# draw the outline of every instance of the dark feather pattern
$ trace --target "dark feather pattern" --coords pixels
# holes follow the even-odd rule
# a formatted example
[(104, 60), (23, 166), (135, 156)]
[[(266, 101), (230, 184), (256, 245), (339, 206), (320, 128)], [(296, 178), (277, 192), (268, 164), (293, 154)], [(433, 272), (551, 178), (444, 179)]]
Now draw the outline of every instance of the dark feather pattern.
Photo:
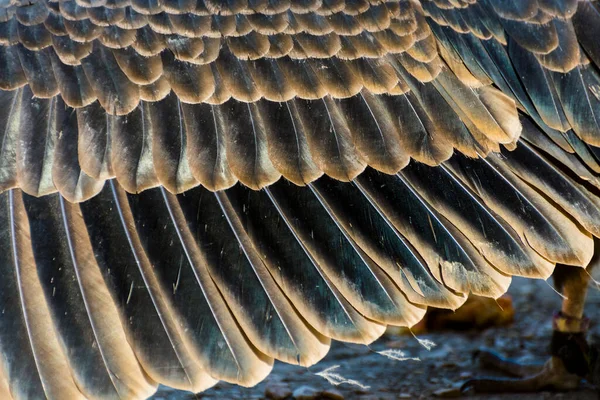
[[(31, 220), (37, 215), (49, 215), (27, 228), (32, 230), (30, 242), (38, 259), (47, 261), (48, 271), (53, 271), (51, 257), (43, 256), (45, 249), (63, 249), (65, 264), (81, 275), (80, 262), (92, 276), (76, 278), (80, 280), (75, 286), (59, 277), (70, 273), (68, 268), (53, 274), (55, 281), (39, 276), (48, 299), (48, 323), (56, 326), (56, 334), (66, 346), (73, 346), (91, 363), (88, 346), (68, 340), (74, 329), (64, 330), (61, 314), (52, 314), (55, 307), (66, 307), (76, 317), (76, 306), (51, 296), (53, 286), (90, 301), (86, 313), (93, 321), (95, 307), (105, 315), (135, 323), (124, 325), (120, 340), (126, 340), (151, 380), (198, 391), (214, 383), (213, 378), (246, 384), (259, 380), (271, 368), (269, 358), (264, 353), (289, 362), (314, 363), (327, 351), (328, 337), (360, 343), (369, 342), (382, 333), (383, 326), (362, 318), (361, 313), (380, 321), (411, 325), (421, 318), (424, 309), (413, 304), (458, 308), (464, 299), (462, 290), (500, 296), (509, 280), (484, 260), (511, 274), (546, 277), (552, 270), (552, 263), (538, 259), (535, 237), (547, 236), (546, 246), (572, 249), (586, 248), (587, 239), (573, 234), (573, 222), (558, 215), (547, 200), (520, 189), (521, 199), (536, 204), (537, 214), (521, 214), (522, 218), (537, 215), (537, 223), (516, 224), (501, 202), (490, 203), (481, 186), (471, 184), (469, 174), (490, 169), (485, 161), (453, 158), (446, 167), (427, 167), (417, 164), (405, 168), (400, 176), (387, 176), (369, 169), (351, 185), (324, 177), (304, 189), (283, 181), (271, 185), (267, 191), (255, 191), (240, 185), (216, 194), (200, 187), (175, 197), (159, 187), (137, 195), (126, 195), (116, 182), (110, 181), (95, 199), (73, 206), (57, 194), (34, 200), (15, 189), (2, 194), (2, 202), (20, 200)], [(81, 380), (76, 387), (97, 393), (96, 390), (115, 390), (109, 379), (104, 386), (89, 386), (90, 375), (81, 368), (74, 377)], [(146, 393), (153, 388), (129, 371), (128, 389)], [(124, 356), (111, 353), (111, 343), (100, 341), (96, 350), (112, 355), (115, 367), (126, 365)], [(198, 338), (215, 337), (215, 346), (227, 326), (225, 347), (214, 347)], [(204, 334), (189, 323), (198, 318), (218, 318), (203, 324)], [(18, 218), (19, 207), (3, 211), (8, 218)], [(93, 322), (90, 334), (101, 334), (102, 322)], [(481, 231), (477, 218), (483, 218), (489, 230)], [(262, 320), (265, 306), (275, 319)], [(237, 329), (243, 330), (251, 342), (236, 336)], [(252, 309), (242, 293), (252, 294)], [(94, 364), (97, 367), (109, 361), (99, 359)], [(540, 254), (546, 258), (552, 255), (548, 250)], [(56, 389), (65, 394), (66, 384)], [(281, 298), (280, 290), (286, 290), (286, 299)], [(546, 228), (562, 234), (552, 236)], [(239, 321), (236, 329), (228, 321)], [(506, 250), (513, 256), (501, 257)]]
[(27, 5), (0, 0), (0, 266), (4, 275), (0, 288), (0, 398), (148, 398), (160, 384), (200, 393), (220, 380), (246, 386), (255, 385), (268, 375), (275, 360), (309, 367), (326, 355), (332, 339), (369, 345), (391, 324), (411, 327), (419, 321), (429, 306), (457, 309), (471, 293), (496, 298), (505, 292), (513, 275), (547, 280), (557, 263), (586, 267), (594, 255), (594, 237), (600, 237), (600, 90), (597, 0), (298, 0), (102, 0), (34, 1)]

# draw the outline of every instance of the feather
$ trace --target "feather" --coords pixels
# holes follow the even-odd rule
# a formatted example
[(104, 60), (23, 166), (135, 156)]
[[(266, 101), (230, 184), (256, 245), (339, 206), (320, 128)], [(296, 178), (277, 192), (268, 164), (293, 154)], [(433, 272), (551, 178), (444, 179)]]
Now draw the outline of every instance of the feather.
[(504, 0), (490, 0), (489, 2), (495, 12), (502, 18), (518, 20), (519, 21), (528, 19), (534, 16), (537, 11), (537, 2), (533, 2), (514, 0), (502, 1)]
[(293, 98), (296, 94), (290, 82), (286, 79), (285, 74), (277, 60), (264, 58), (248, 63), (249, 71), (253, 80), (258, 87), (258, 91), (262, 94), (263, 98), (272, 102), (284, 102)]
[(17, 34), (18, 32), (19, 42), (26, 48), (33, 51), (38, 51), (44, 49), (52, 44), (51, 37), (51, 33), (47, 30), (43, 24), (40, 24), (32, 26), (18, 25)]
[(6, 91), (13, 90), (26, 84), (27, 80), (26, 76), (22, 68), (16, 46), (6, 46), (0, 45), (0, 62), (4, 68), (0, 68), (0, 90)]
[(291, 36), (286, 34), (278, 34), (276, 35), (271, 35), (268, 37), (270, 46), (269, 45), (269, 50), (266, 56), (268, 58), (280, 58), (288, 55), (292, 50), (294, 46), (294, 43)]
[(219, 107), (206, 104), (190, 105), (181, 103), (181, 108), (186, 134), (187, 152), (186, 156), (192, 173), (195, 179), (206, 188), (214, 191), (226, 189), (234, 184), (237, 180), (232, 173), (227, 160), (225, 140), (225, 120)]
[(225, 85), (216, 65), (213, 62), (209, 67), (213, 75), (214, 80), (215, 84), (215, 89), (213, 95), (209, 97), (205, 102), (212, 105), (220, 105), (232, 98), (231, 94), (228, 89)]
[(563, 172), (557, 168), (537, 151), (525, 142), (513, 151), (502, 153), (506, 160), (502, 164), (498, 164), (496, 156), (489, 161), (501, 171), (505, 168), (509, 168), (514, 173), (532, 186), (536, 188), (564, 210), (567, 214), (571, 216), (589, 232), (596, 236), (600, 235), (600, 201), (588, 191), (576, 183)]
[(176, 388), (196, 391), (205, 389), (216, 383), (198, 365), (185, 350), (185, 346), (168, 305), (157, 289), (158, 284), (141, 244), (135, 228), (125, 195), (118, 185), (110, 182), (99, 195), (87, 202), (81, 204), (81, 210), (92, 245), (95, 258), (101, 268), (107, 287), (124, 318), (128, 323), (124, 325), (125, 332), (139, 362), (151, 379)]
[(91, 177), (81, 170), (78, 160), (78, 135), (77, 118), (75, 110), (67, 110), (62, 123), (61, 132), (55, 145), (54, 156), (54, 162), (52, 166), (52, 176), (54, 184), (63, 197), (72, 202), (79, 202), (84, 201), (98, 194), (104, 185), (104, 180), (98, 180)]
[[(253, 386), (271, 371), (273, 360), (255, 349), (246, 339), (214, 282), (208, 269), (206, 259), (196, 242), (192, 233), (186, 225), (184, 216), (181, 211), (171, 206), (168, 200), (168, 195), (160, 190), (155, 190), (127, 197), (141, 246), (152, 266), (151, 273), (156, 284), (156, 290), (170, 309), (187, 350), (204, 370), (213, 378), (245, 386)], [(161, 227), (162, 235), (155, 235), (156, 227)], [(163, 236), (175, 239), (171, 242), (163, 241)], [(173, 260), (180, 264), (181, 268), (173, 268)]]
[(411, 303), (454, 309), (460, 306), (466, 298), (451, 292), (430, 273), (426, 263), (410, 243), (395, 229), (390, 221), (381, 211), (376, 203), (371, 203), (372, 198), (364, 195), (357, 185), (347, 185), (325, 177), (311, 184), (311, 188), (319, 197), (338, 226), (343, 229), (348, 238), (358, 246), (360, 250), (390, 277)]
[(359, 22), (349, 14), (346, 12), (341, 13), (335, 13), (327, 17), (327, 21), (333, 29), (333, 31), (343, 36), (350, 36), (359, 34), (363, 29)]
[(183, 14), (167, 14), (174, 33), (186, 37), (199, 38), (205, 35), (209, 31), (210, 23), (210, 18), (207, 16), (201, 16), (190, 13)]
[(400, 133), (397, 126), (394, 122), (395, 118), (380, 97), (364, 90), (356, 96), (337, 102), (341, 107), (343, 114), (347, 116), (349, 125), (353, 127), (352, 136), (358, 152), (369, 166), (389, 174), (394, 174), (407, 165), (409, 161), (408, 154), (404, 153), (400, 145)]
[(400, 173), (425, 200), (469, 239), (483, 257), (497, 269), (505, 274), (547, 279), (553, 271), (554, 265), (543, 258), (531, 249), (505, 221), (491, 210), (465, 185), (447, 168), (443, 165), (435, 168), (427, 167), (421, 164), (414, 163), (404, 169)]
[(285, 76), (285, 79), (290, 85), (299, 98), (309, 100), (318, 100), (325, 96), (327, 92), (318, 75), (307, 61), (293, 60), (287, 57), (284, 57), (277, 60), (279, 65)]
[(127, 116), (123, 117), (115, 116), (109, 116), (109, 135), (111, 139), (111, 163), (113, 171), (120, 185), (129, 192), (136, 193), (158, 185), (159, 181), (156, 175), (153, 157), (153, 132), (150, 126), (152, 122), (145, 102), (140, 106)]
[[(38, 198), (24, 197), (23, 203), (30, 215), (44, 213), (45, 218), (30, 221), (34, 255), (41, 286), (40, 295), (44, 296), (48, 304), (48, 315), (51, 319), (63, 351), (70, 365), (74, 381), (85, 396), (139, 396), (154, 390), (148, 383), (124, 337), (120, 321), (110, 300), (102, 295), (107, 295), (99, 271), (92, 258), (81, 258), (81, 253), (85, 253), (85, 232), (82, 228), (81, 216), (74, 211), (74, 205), (65, 206), (64, 199), (57, 196)], [(103, 304), (102, 298), (109, 301)]]
[(21, 124), (29, 124), (32, 122), (27, 119), (21, 119), (21, 104), (28, 102), (30, 98), (30, 89), (27, 87), (10, 92), (0, 91), (0, 192), (17, 186), (17, 174), (16, 155), (19, 137), (21, 132), (25, 127)]
[(168, 35), (166, 38), (166, 43), (167, 47), (173, 54), (177, 60), (191, 62), (200, 56), (204, 50), (204, 43), (202, 39), (198, 38), (187, 38), (174, 35)]
[(440, 92), (449, 94), (445, 96), (459, 116), (463, 116), (463, 120), (469, 126), (466, 119), (490, 141), (501, 143), (510, 143), (517, 140), (521, 130), (514, 101), (496, 89), (483, 87), (477, 93), (462, 84), (455, 77), (450, 74), (443, 72), (438, 77), (434, 83)]
[(600, 146), (600, 98), (596, 97), (590, 89), (596, 85), (600, 85), (600, 77), (595, 69), (589, 65), (576, 68), (567, 73), (563, 74), (554, 73), (554, 80), (556, 89), (567, 119), (572, 127), (574, 132), (583, 140), (587, 143), (596, 146)]
[(361, 58), (380, 58), (388, 52), (388, 49), (378, 42), (376, 38), (369, 32), (362, 32), (355, 36), (341, 36), (341, 47), (336, 56), (344, 60), (353, 60)]
[(109, 119), (99, 103), (95, 102), (88, 107), (76, 109), (77, 118), (78, 138), (78, 158), (81, 169), (89, 176), (96, 179), (103, 180), (113, 177), (110, 161), (111, 138), (108, 129)]
[(0, 43), (4, 46), (11, 46), (15, 45), (19, 43), (18, 32), (18, 23), (15, 18), (11, 18), (11, 19), (5, 22), (0, 22)]
[[(600, 172), (600, 166), (590, 151), (591, 147), (585, 146), (587, 157), (579, 158), (570, 153), (566, 152), (557, 145), (542, 131), (528, 118), (521, 118), (523, 129), (521, 137), (538, 149), (556, 159), (579, 177), (591, 183), (595, 186), (600, 187), (600, 183), (595, 173)], [(571, 130), (570, 136), (574, 136)]]
[(192, 64), (178, 60), (169, 52), (163, 52), (162, 59), (164, 71), (164, 75), (177, 97), (183, 102), (194, 104), (200, 103), (206, 100), (215, 93), (215, 79), (210, 66)]
[(130, 29), (123, 29), (117, 26), (110, 26), (103, 29), (102, 33), (97, 39), (106, 47), (110, 49), (120, 49), (132, 45), (136, 40), (136, 30)]
[(219, 107), (224, 123), (224, 136), (227, 154), (227, 162), (233, 174), (243, 183), (252, 189), (257, 190), (269, 185), (278, 180), (281, 176), (270, 161), (267, 148), (264, 117), (261, 111), (255, 103), (248, 104), (234, 100), (230, 100)]
[(56, 80), (52, 71), (51, 61), (49, 55), (51, 49), (47, 49), (37, 52), (31, 51), (22, 46), (17, 46), (17, 52), (25, 75), (32, 91), (36, 97), (49, 98), (58, 94), (58, 88)]
[(221, 48), (221, 40), (218, 38), (210, 38), (207, 37), (203, 38), (204, 44), (204, 51), (192, 63), (200, 65), (206, 64), (210, 64), (217, 60), (219, 56)]
[(320, 36), (327, 35), (333, 32), (333, 27), (329, 24), (328, 20), (322, 16), (315, 13), (305, 13), (301, 14), (295, 14), (294, 18), (296, 22), (299, 26), (298, 29), (307, 34), (316, 36)]
[(562, 131), (568, 130), (569, 126), (556, 92), (552, 78), (547, 70), (541, 66), (533, 54), (523, 48), (516, 42), (510, 40), (508, 48), (511, 59), (517, 73), (521, 76), (521, 80), (536, 109), (545, 123), (552, 128)]
[(54, 54), (50, 52), (50, 58), (54, 75), (63, 100), (69, 107), (77, 108), (86, 106), (97, 100), (94, 90), (88, 79), (82, 66), (72, 66), (62, 63), (60, 59)]
[(168, 14), (173, 15), (183, 15), (194, 12), (196, 8), (196, 1), (192, 0), (164, 0), (163, 3), (163, 8)]
[(137, 86), (130, 82), (126, 75), (122, 72), (118, 65), (112, 52), (96, 43), (92, 52), (89, 56), (82, 60), (82, 65), (86, 75), (100, 103), (106, 112), (113, 115), (124, 115), (129, 113), (139, 104), (139, 90)]
[[(79, 66), (82, 59), (88, 56), (92, 51), (93, 47), (92, 43), (82, 43), (71, 40), (68, 35), (63, 36), (52, 36), (52, 43), (54, 51), (62, 63), (72, 66)], [(48, 53), (52, 56), (52, 52)]]
[[(325, 355), (329, 347), (329, 340), (318, 334), (303, 322), (274, 280), (265, 263), (254, 246), (242, 222), (245, 206), (234, 200), (223, 192), (207, 195), (206, 191), (202, 197), (179, 197), (179, 204), (171, 206), (185, 208), (190, 231), (198, 233), (195, 239), (205, 258), (211, 275), (240, 326), (253, 344), (263, 353), (290, 363), (308, 366), (313, 364)], [(200, 200), (202, 204), (201, 212), (196, 212)], [(201, 223), (211, 229), (200, 229)], [(175, 202), (169, 199), (170, 205)]]
[(299, 185), (304, 185), (318, 178), (323, 173), (313, 161), (308, 144), (304, 124), (298, 113), (295, 102), (291, 101), (283, 103), (278, 103), (270, 101), (260, 101), (257, 106), (263, 116), (268, 114), (269, 118), (263, 118), (269, 158), (275, 168), (287, 179)]
[(552, 262), (583, 266), (587, 264), (593, 252), (593, 241), (590, 234), (583, 232), (564, 214), (512, 173), (507, 173), (500, 171), (485, 159), (471, 160), (457, 154), (453, 159), (446, 163), (449, 169), (477, 194), (489, 208), (504, 219), (519, 235), (524, 241), (543, 257)]
[(130, 0), (131, 6), (133, 10), (142, 14), (147, 15), (155, 15), (160, 13), (163, 11), (162, 2), (157, 0)]
[[(342, 312), (343, 318), (336, 325), (343, 321), (341, 327), (312, 325), (317, 329), (327, 329), (334, 338), (346, 337), (343, 340), (358, 343), (369, 343), (381, 334), (381, 325), (362, 315), (377, 316), (394, 305), (368, 266), (363, 261), (359, 253), (349, 243), (310, 190), (297, 188), (282, 181), (267, 189), (267, 194), (287, 227), (303, 249), (299, 254), (305, 255), (309, 258), (303, 262), (307, 270), (307, 276), (302, 281), (310, 277), (320, 276), (319, 288), (331, 291), (337, 304), (328, 303), (328, 308), (333, 306)], [(338, 248), (342, 245), (343, 251), (335, 252), (323, 251), (331, 246)], [(373, 302), (368, 304), (357, 301), (361, 295)], [(362, 276), (360, 281), (343, 276)], [(290, 272), (285, 272), (286, 279)], [(333, 264), (342, 268), (334, 268)], [(312, 267), (308, 262), (312, 262)]]
[(125, 19), (125, 9), (123, 8), (90, 7), (86, 11), (89, 18), (95, 25), (107, 27), (107, 26), (116, 25), (124, 19)]
[(321, 36), (316, 36), (305, 33), (299, 33), (293, 36), (294, 46), (289, 56), (294, 59), (305, 59), (320, 58), (327, 59), (336, 55), (342, 47), (340, 38), (337, 34), (333, 33)]
[(219, 15), (213, 14), (211, 20), (210, 31), (210, 35), (214, 37), (225, 37), (234, 36), (236, 32), (237, 24), (236, 17), (232, 15)]
[(580, 47), (572, 23), (559, 19), (554, 19), (553, 22), (557, 33), (558, 41), (558, 45), (556, 49), (547, 54), (536, 55), (544, 67), (552, 71), (567, 73), (578, 66), (580, 61)]
[(166, 47), (166, 40), (164, 36), (155, 32), (148, 26), (144, 26), (136, 31), (136, 38), (131, 47), (138, 53), (143, 56), (149, 57), (161, 53)]
[(315, 74), (321, 81), (323, 86), (331, 98), (347, 98), (356, 95), (362, 88), (362, 83), (357, 75), (353, 71), (349, 63), (336, 58), (326, 59), (328, 60), (312, 59), (307, 60), (307, 68), (312, 68)]
[(139, 87), (140, 93), (140, 100), (149, 102), (153, 102), (161, 100), (165, 98), (171, 92), (171, 87), (164, 75), (157, 80), (151, 84), (145, 85)]
[(163, 66), (161, 58), (157, 55), (148, 57), (143, 57), (132, 48), (130, 46), (122, 49), (114, 50), (113, 54), (119, 66), (123, 72), (131, 82), (141, 85), (147, 85), (155, 82), (162, 76), (163, 70)]
[(330, 176), (343, 181), (350, 181), (363, 171), (366, 165), (357, 152), (352, 137), (352, 129), (340, 108), (329, 96), (320, 101), (293, 100), (305, 132), (313, 160), (320, 170)]
[(161, 101), (153, 103), (143, 102), (144, 113), (147, 117), (148, 125), (143, 127), (149, 131), (152, 138), (152, 157), (156, 175), (161, 185), (173, 193), (181, 193), (198, 184), (192, 174), (186, 153), (187, 141), (187, 135), (180, 102), (175, 95), (171, 94)]
[(577, 3), (577, 11), (571, 20), (576, 33), (577, 39), (589, 57), (593, 60), (596, 65), (600, 65), (600, 44), (596, 39), (598, 36), (600, 24), (600, 9), (597, 3), (587, 1), (581, 1)]
[(504, 46), (494, 40), (481, 41), (470, 35), (455, 35), (452, 30), (445, 30), (446, 37), (451, 39), (454, 47), (461, 56), (461, 59), (465, 62), (470, 71), (474, 72), (480, 70), (482, 74), (486, 74), (501, 90), (505, 94), (512, 94), (518, 102), (552, 139), (556, 143), (566, 150), (571, 147), (560, 132), (554, 130), (546, 125), (537, 112), (525, 90), (514, 68), (510, 58)]
[(257, 101), (262, 95), (252, 77), (249, 70), (248, 62), (241, 60), (235, 56), (229, 51), (224, 48), (216, 62), (217, 68), (222, 79), (222, 83), (233, 98), (239, 101), (249, 103)]
[(398, 175), (398, 179), (391, 179), (379, 174), (366, 172), (356, 180), (359, 189), (375, 204), (398, 231), (407, 238), (425, 260), (431, 273), (448, 288), (459, 293), (471, 293), (496, 298), (504, 294), (512, 278), (499, 272), (482, 257), (462, 233), (428, 203), (405, 179)]
[(54, 148), (66, 116), (65, 105), (58, 96), (51, 99), (37, 99), (33, 97), (31, 91), (25, 88), (19, 106), (19, 137), (16, 148), (16, 173), (19, 187), (25, 192), (34, 196), (42, 196), (56, 191), (53, 181), (52, 172), (52, 167), (54, 159)]
[(44, 2), (33, 2), (26, 7), (17, 7), (15, 15), (17, 20), (24, 26), (32, 26), (41, 24), (45, 21), (49, 14), (49, 10), (46, 6)]
[(351, 63), (351, 67), (358, 80), (362, 82), (363, 88), (373, 94), (388, 94), (399, 84), (400, 80), (392, 65), (384, 59), (383, 60), (358, 58)]
[(388, 109), (393, 110), (397, 110), (396, 115), (395, 122), (400, 133), (400, 138), (401, 148), (414, 159), (429, 165), (435, 165), (451, 157), (452, 153), (452, 146), (445, 135), (441, 134), (429, 115), (422, 107), (418, 100), (411, 92), (404, 95), (385, 97), (383, 99), (388, 105)]
[[(75, 21), (64, 18), (63, 23), (67, 32), (72, 40), (80, 42), (91, 42), (102, 34), (103, 28), (93, 24), (89, 19), (79, 20), (75, 20)], [(61, 4), (65, 3), (69, 2), (61, 2)]]
[(297, 0), (299, 1), (288, 2), (289, 10), (295, 14), (305, 13), (318, 11), (323, 5), (323, 0)]
[[(0, 210), (0, 219), (2, 226), (11, 227), (2, 231), (0, 238), (1, 252), (3, 259), (1, 264), (5, 277), (2, 281), (1, 301), (5, 312), (3, 319), (13, 323), (1, 324), (0, 334), (2, 338), (2, 358), (5, 363), (13, 396), (37, 398), (53, 397), (57, 398), (66, 397), (76, 399), (84, 399), (71, 374), (64, 372), (71, 370), (56, 334), (49, 312), (49, 305), (43, 292), (41, 280), (38, 276), (31, 241), (32, 228), (26, 212), (21, 192), (17, 191), (9, 191), (1, 195)], [(18, 381), (26, 381), (26, 385), (19, 385)]]
[(234, 15), (240, 13), (246, 10), (248, 5), (247, 0), (228, 0), (224, 1), (216, 0), (204, 0), (206, 7), (211, 14)]
[(73, 21), (79, 21), (87, 19), (87, 7), (83, 7), (75, 2), (60, 2), (58, 5), (58, 11), (66, 20)]
[(510, 36), (521, 46), (529, 51), (539, 54), (548, 54), (553, 51), (559, 46), (559, 39), (556, 27), (552, 22), (545, 24), (539, 24), (507, 19), (502, 19), (502, 25)]
[(286, 14), (282, 13), (280, 14), (268, 15), (257, 13), (245, 15), (254, 32), (264, 35), (275, 35), (284, 32), (289, 26), (290, 22)]
[(227, 39), (227, 45), (232, 55), (242, 60), (257, 60), (262, 58), (269, 52), (270, 44), (267, 36), (254, 32), (250, 32), (249, 34), (238, 37), (232, 37)]

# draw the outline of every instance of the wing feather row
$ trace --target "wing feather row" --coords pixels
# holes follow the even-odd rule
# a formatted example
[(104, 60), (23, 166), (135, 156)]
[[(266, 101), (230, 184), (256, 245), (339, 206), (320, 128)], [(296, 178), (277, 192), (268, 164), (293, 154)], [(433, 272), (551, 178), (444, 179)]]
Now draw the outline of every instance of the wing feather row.
[(513, 275), (547, 279), (556, 262), (585, 267), (593, 254), (593, 236), (600, 232), (596, 192), (591, 183), (574, 173), (578, 170), (596, 176), (578, 157), (557, 147), (546, 151), (538, 146), (544, 133), (524, 118), (528, 133), (514, 151), (475, 160), (458, 154), (436, 168), (413, 162), (394, 176), (368, 169), (351, 184), (323, 176), (304, 188), (282, 180), (259, 192), (239, 184), (218, 193), (199, 187), (177, 196), (160, 187), (129, 195), (114, 180), (109, 181), (95, 198), (73, 205), (57, 194), (34, 198), (17, 189), (1, 193), (0, 215), (2, 226), (0, 243), (4, 280), (0, 306), (5, 310), (0, 328), (2, 348), (3, 374), (14, 397), (66, 397), (144, 398), (160, 383), (198, 392), (221, 380), (244, 385), (254, 385), (269, 373), (274, 359), (310, 366), (324, 356), (332, 339), (368, 344), (382, 334), (386, 324), (413, 326), (423, 316), (426, 305), (457, 309), (471, 292), (496, 298), (505, 292)]
[[(521, 128), (518, 122), (501, 118), (501, 114), (516, 114), (513, 101), (498, 92), (491, 94), (481, 89), (473, 92), (451, 75), (442, 71), (437, 81), (423, 85), (409, 78), (403, 66), (396, 65), (413, 90), (399, 96), (377, 95), (365, 90), (347, 99), (337, 99), (329, 95), (313, 100), (292, 99), (286, 102), (259, 101), (252, 103), (231, 100), (219, 105), (186, 103), (173, 93), (156, 102), (142, 102), (129, 115), (115, 116), (106, 113), (98, 102), (76, 109), (66, 106), (59, 97), (37, 99), (28, 86), (12, 91), (0, 92), (4, 108), (0, 172), (0, 188), (19, 187), (30, 195), (38, 196), (58, 191), (70, 201), (84, 201), (100, 191), (105, 180), (115, 177), (126, 190), (133, 193), (161, 185), (173, 193), (181, 193), (199, 184), (211, 190), (225, 189), (240, 181), (250, 188), (258, 189), (271, 185), (282, 176), (299, 185), (308, 184), (324, 174), (342, 181), (351, 181), (369, 166), (392, 175), (406, 166), (411, 158), (433, 166), (449, 158), (455, 149), (474, 157), (500, 150), (498, 143), (512, 143), (517, 140)], [(469, 93), (464, 102), (449, 95), (458, 91)], [(195, 78), (178, 75), (185, 87)]]

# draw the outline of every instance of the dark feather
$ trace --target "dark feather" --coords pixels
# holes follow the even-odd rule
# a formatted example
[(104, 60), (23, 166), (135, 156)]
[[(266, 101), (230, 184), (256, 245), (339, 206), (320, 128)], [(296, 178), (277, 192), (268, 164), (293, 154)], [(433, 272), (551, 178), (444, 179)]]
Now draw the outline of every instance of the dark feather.
[(16, 149), (16, 175), (21, 189), (28, 194), (35, 196), (42, 196), (56, 191), (53, 181), (52, 170), (54, 159), (55, 144), (62, 129), (63, 123), (66, 117), (65, 106), (59, 97), (48, 99), (40, 99), (32, 98), (32, 93), (28, 88), (24, 88), (19, 106), (20, 110), (18, 139)]

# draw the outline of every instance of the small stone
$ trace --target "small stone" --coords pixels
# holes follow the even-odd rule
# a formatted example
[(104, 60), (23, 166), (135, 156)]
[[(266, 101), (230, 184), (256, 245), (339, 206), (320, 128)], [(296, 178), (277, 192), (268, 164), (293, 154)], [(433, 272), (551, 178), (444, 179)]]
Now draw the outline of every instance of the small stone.
[(446, 398), (454, 398), (461, 397), (462, 393), (459, 387), (454, 387), (456, 388), (445, 388), (434, 391), (433, 394), (435, 397)]
[(472, 377), (473, 376), (472, 372), (466, 371), (462, 372), (461, 372), (459, 376), (461, 380), (462, 379), (468, 379)]
[(342, 393), (335, 389), (329, 389), (322, 392), (321, 395), (323, 398), (333, 400), (344, 400), (344, 397)]
[(268, 381), (271, 382), (281, 382), (283, 381), (285, 377), (279, 374), (278, 374), (273, 373), (268, 376)]
[(282, 400), (287, 398), (293, 394), (288, 384), (280, 382), (272, 382), (266, 385), (265, 394), (266, 398), (273, 400)]
[(413, 396), (409, 393), (399, 393), (398, 395), (398, 399), (411, 399), (412, 397)]
[(359, 400), (380, 400), (380, 397), (374, 394), (368, 394), (359, 397)]
[(297, 400), (313, 400), (320, 396), (321, 392), (314, 388), (309, 386), (301, 386), (299, 387), (293, 391), (293, 397)]

